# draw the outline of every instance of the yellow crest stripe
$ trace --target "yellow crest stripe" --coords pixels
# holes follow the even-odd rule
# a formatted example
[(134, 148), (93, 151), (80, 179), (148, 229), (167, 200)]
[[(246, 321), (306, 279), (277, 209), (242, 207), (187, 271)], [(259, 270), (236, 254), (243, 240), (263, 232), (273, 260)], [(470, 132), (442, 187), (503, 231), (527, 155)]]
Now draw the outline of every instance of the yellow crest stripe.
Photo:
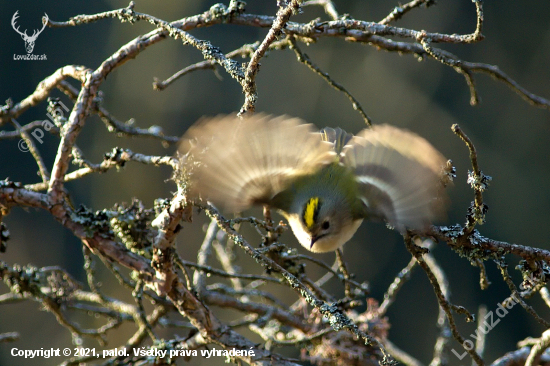
[(317, 197), (312, 197), (307, 203), (303, 214), (303, 218), (305, 223), (308, 228), (310, 228), (314, 225), (315, 219), (314, 221), (319, 205), (319, 198)]

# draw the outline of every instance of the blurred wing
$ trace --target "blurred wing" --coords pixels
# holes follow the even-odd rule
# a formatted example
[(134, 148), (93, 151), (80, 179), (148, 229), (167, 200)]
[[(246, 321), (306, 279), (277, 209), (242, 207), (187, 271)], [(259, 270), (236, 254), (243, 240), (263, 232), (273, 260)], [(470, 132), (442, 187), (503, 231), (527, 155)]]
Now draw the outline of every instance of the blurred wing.
[(200, 162), (190, 167), (191, 175), (190, 196), (199, 196), (212, 202), (229, 212), (238, 212), (244, 210), (254, 204), (269, 203), (272, 198), (287, 187), (297, 175), (310, 173), (333, 161), (334, 155), (331, 144), (322, 141), (311, 125), (297, 118), (275, 117), (259, 114), (253, 116), (242, 120), (233, 115), (216, 117), (198, 122), (188, 130), (180, 147), (181, 154), (189, 151), (192, 156), (189, 162)]
[(362, 200), (366, 207), (364, 214), (367, 217), (381, 217), (402, 232), (406, 226), (413, 229), (420, 229), (425, 227), (442, 212), (445, 200), (440, 194), (442, 187), (439, 177), (446, 160), (429, 142), (416, 134), (387, 125), (381, 125), (363, 131), (352, 139), (344, 149), (343, 163), (352, 169), (355, 174)]

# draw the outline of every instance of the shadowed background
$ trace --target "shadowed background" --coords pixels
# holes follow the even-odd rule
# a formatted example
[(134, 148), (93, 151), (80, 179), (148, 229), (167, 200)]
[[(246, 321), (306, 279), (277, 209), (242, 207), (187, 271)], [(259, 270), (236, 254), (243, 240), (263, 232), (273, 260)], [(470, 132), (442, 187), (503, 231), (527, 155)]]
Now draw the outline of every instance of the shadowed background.
[[(482, 101), (479, 106), (470, 107), (468, 89), (463, 77), (452, 69), (429, 59), (419, 62), (413, 56), (381, 51), (366, 45), (347, 43), (342, 39), (323, 38), (308, 47), (299, 45), (312, 61), (355, 96), (375, 123), (390, 123), (421, 134), (456, 164), (457, 176), (454, 187), (449, 190), (452, 202), (446, 223), (462, 223), (474, 192), (466, 185), (467, 169), (471, 169), (466, 146), (449, 128), (458, 122), (477, 147), (481, 170), (494, 178), (484, 197), (489, 207), (486, 224), (478, 228), (484, 236), (499, 240), (549, 249), (547, 227), (550, 217), (550, 170), (550, 112), (530, 106), (502, 83), (476, 73), (477, 86)], [(186, 66), (202, 60), (200, 52), (171, 38), (152, 46), (109, 75), (101, 87), (105, 108), (120, 120), (135, 119), (137, 127), (161, 126), (166, 134), (179, 136), (201, 116), (239, 111), (244, 99), (240, 85), (219, 67), (217, 73), (202, 70), (183, 77), (161, 93), (152, 89), (153, 78), (165, 79)], [(33, 92), (39, 82), (66, 64), (82, 65), (93, 69), (125, 43), (154, 28), (142, 21), (132, 25), (111, 19), (71, 28), (46, 29), (37, 39), (33, 54), (47, 54), (47, 61), (15, 61), (13, 54), (26, 54), (23, 41), (10, 25), (13, 14), (19, 9), (19, 30), (39, 28), (44, 11), (52, 20), (63, 21), (76, 14), (90, 14), (128, 6), (126, 1), (71, 2), (67, 1), (21, 1), (0, 3), (0, 100), (18, 102)], [(485, 3), (485, 41), (471, 45), (437, 45), (468, 61), (495, 64), (529, 91), (549, 98), (550, 62), (550, 5), (541, 1)], [(346, 97), (298, 62), (291, 50), (271, 52), (262, 62), (257, 80), (259, 98), (256, 111), (300, 117), (320, 127), (338, 126), (356, 134), (365, 125)], [(11, 233), (7, 253), (0, 253), (0, 261), (41, 266), (61, 265), (79, 280), (85, 282), (80, 242), (43, 211), (15, 209), (4, 219)], [(122, 171), (94, 174), (66, 185), (74, 202), (98, 210), (138, 197), (150, 208), (157, 197), (169, 198), (175, 189), (169, 169), (128, 163)], [(423, 271), (416, 269), (410, 282), (400, 292), (388, 315), (391, 324), (390, 339), (403, 349), (428, 364), (438, 332), (436, 298)], [(410, 259), (400, 237), (380, 224), (366, 223), (344, 249), (349, 268), (359, 282), (369, 281), (373, 297), (381, 301), (389, 284)], [(62, 362), (59, 358), (26, 360), (9, 357), (10, 348), (28, 349), (73, 347), (70, 333), (59, 325), (52, 314), (39, 311), (40, 305), (32, 301), (0, 306), (0, 332), (20, 331), (21, 337), (18, 342), (0, 344), (0, 365), (52, 365)], [(510, 294), (493, 263), (486, 263), (492, 285), (485, 291), (479, 290), (479, 271), (442, 244), (433, 251), (449, 278), (453, 302), (475, 313), (479, 304), (486, 304), (490, 312)], [(475, 9), (472, 1), (440, 1), (435, 7), (416, 9), (393, 25), (430, 32), (467, 34), (475, 30)], [(90, 161), (97, 163), (115, 146), (150, 155), (173, 155), (176, 147), (165, 148), (155, 140), (118, 138), (109, 133), (97, 116), (91, 116), (76, 142)], [(528, 336), (538, 337), (544, 328), (517, 305), (488, 335), (485, 359), (489, 362), (515, 348), (516, 342)], [(17, 140), (0, 140), (0, 177), (28, 184), (38, 182), (37, 167), (30, 154), (18, 150)], [(242, 45), (263, 39), (268, 29), (228, 25), (218, 25), (189, 32), (199, 39), (208, 40), (226, 53)], [(156, 3), (137, 0), (135, 10), (169, 21), (206, 11), (215, 1), (167, 1)], [(379, 21), (398, 4), (385, 1), (334, 1), (338, 11), (362, 20)], [(196, 215), (193, 225), (186, 224), (178, 242), (178, 250), (185, 259), (194, 260), (203, 235), (204, 215)], [(111, 274), (99, 271), (105, 293), (132, 302), (131, 294), (121, 291)], [(38, 147), (50, 169), (59, 139), (47, 135)], [(246, 13), (275, 15), (275, 1), (249, 1)], [(17, 118), (20, 125), (46, 118), (46, 101)], [(308, 22), (316, 17), (327, 18), (320, 7), (308, 7), (291, 21)], [(114, 332), (106, 348), (112, 348), (134, 331), (133, 324)], [(543, 318), (550, 319), (549, 310), (536, 295), (530, 302)], [(475, 327), (458, 314), (459, 329), (467, 340)], [(258, 265), (241, 253), (242, 270), (258, 272)], [(191, 364), (223, 365), (223, 358), (207, 360), (194, 359)], [(333, 279), (328, 290), (341, 296), (343, 287)], [(310, 264), (307, 270), (315, 280), (324, 272)], [(518, 259), (509, 257), (510, 268), (518, 284), (520, 274), (512, 270)], [(282, 240), (299, 248), (290, 232)], [(315, 256), (332, 264), (333, 253)], [(84, 346), (100, 348), (94, 340), (84, 339)], [(276, 288), (281, 297), (290, 297), (287, 288)], [(52, 93), (69, 106), (69, 101), (57, 90)], [(82, 326), (98, 325), (83, 316)], [(289, 348), (283, 352), (298, 357), (298, 351)], [(462, 363), (451, 354), (449, 360), (452, 365)], [(234, 319), (234, 313), (223, 314), (222, 319)], [(463, 353), (454, 340), (451, 347)], [(247, 236), (256, 245), (258, 236)]]

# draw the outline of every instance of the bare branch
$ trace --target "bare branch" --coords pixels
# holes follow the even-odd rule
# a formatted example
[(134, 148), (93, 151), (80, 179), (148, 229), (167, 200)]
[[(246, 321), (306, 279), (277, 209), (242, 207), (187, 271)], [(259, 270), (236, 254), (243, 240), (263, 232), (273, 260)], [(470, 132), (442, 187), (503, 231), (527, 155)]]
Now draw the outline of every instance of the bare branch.
[[(423, 252), (412, 241), (409, 235), (405, 235), (405, 243), (409, 251), (416, 259), (418, 263), (425, 271), (431, 283), (440, 306), (445, 312), (453, 336), (464, 348), (476, 363), (477, 365), (482, 366), (484, 365), (483, 361), (477, 352), (472, 348), (464, 347), (465, 340), (459, 332), (456, 326), (454, 318), (452, 314), (452, 310), (456, 311), (460, 308), (450, 303), (445, 296), (442, 290), (442, 288), (431, 269), (422, 257)], [(471, 315), (467, 314), (472, 321), (473, 319)]]
[(29, 134), (24, 130), (22, 128), (20, 124), (16, 120), (12, 118), (11, 122), (19, 133), (36, 162), (39, 168), (40, 176), (45, 184), (49, 179), (49, 173), (41, 156), (37, 148)]
[[(474, 190), (474, 201), (468, 211), (466, 224), (434, 227), (403, 236), (412, 260), (392, 281), (381, 305), (369, 293), (368, 284), (355, 282), (340, 251), (332, 267), (317, 257), (300, 254), (280, 241), (288, 225), (274, 222), (270, 207), (264, 207), (264, 218), (245, 217), (228, 220), (212, 207), (188, 199), (186, 192), (189, 171), (181, 170), (179, 157), (149, 155), (115, 147), (96, 165), (76, 144), (90, 116), (97, 115), (114, 136), (123, 138), (142, 137), (159, 140), (165, 148), (179, 140), (178, 136), (165, 136), (161, 127), (151, 123), (149, 128), (135, 127), (133, 119), (119, 120), (103, 106), (102, 84), (111, 73), (162, 40), (178, 40), (200, 52), (204, 60), (185, 67), (164, 81), (154, 80), (153, 88), (161, 91), (186, 74), (200, 70), (225, 70), (239, 85), (245, 95), (240, 114), (254, 113), (258, 96), (257, 79), (262, 60), (271, 52), (291, 48), (299, 61), (348, 98), (368, 126), (371, 121), (355, 97), (309, 59), (298, 42), (309, 45), (328, 37), (364, 44), (382, 50), (433, 59), (462, 75), (469, 89), (472, 106), (479, 102), (475, 73), (485, 73), (507, 85), (532, 105), (550, 109), (550, 102), (526, 90), (496, 66), (465, 61), (440, 47), (444, 44), (466, 45), (481, 41), (484, 22), (482, 1), (476, 0), (476, 29), (470, 34), (446, 34), (390, 25), (414, 9), (433, 5), (433, 0), (414, 0), (396, 7), (379, 23), (339, 15), (332, 0), (279, 0), (276, 16), (245, 13), (244, 2), (233, 0), (228, 5), (216, 4), (202, 13), (170, 22), (135, 10), (135, 3), (116, 10), (74, 17), (63, 23), (43, 18), (43, 24), (53, 28), (79, 26), (112, 18), (124, 23), (147, 22), (153, 29), (124, 44), (94, 70), (72, 65), (60, 68), (44, 79), (27, 97), (16, 103), (9, 100), (0, 109), (0, 127), (12, 123), (15, 130), (0, 131), (0, 141), (16, 138), (27, 144), (39, 167), (41, 182), (25, 185), (7, 180), (0, 181), (0, 251), (5, 251), (8, 234), (5, 218), (13, 207), (41, 208), (81, 241), (88, 292), (61, 267), (18, 266), (0, 262), (0, 275), (10, 292), (0, 295), (0, 304), (37, 300), (77, 339), (86, 335), (104, 344), (106, 335), (121, 324), (129, 323), (136, 328), (117, 348), (132, 355), (105, 358), (106, 363), (135, 364), (152, 361), (144, 356), (134, 356), (130, 349), (198, 350), (216, 346), (226, 351), (236, 349), (254, 352), (229, 357), (227, 361), (257, 365), (295, 365), (295, 361), (273, 353), (272, 347), (300, 347), (302, 360), (315, 364), (394, 364), (394, 358), (410, 366), (421, 366), (418, 360), (388, 341), (389, 318), (388, 309), (418, 263), (432, 285), (440, 310), (436, 321), (440, 331), (430, 366), (445, 365), (451, 337), (460, 343), (477, 365), (483, 365), (483, 336), (473, 351), (458, 330), (454, 313), (463, 314), (469, 322), (474, 318), (465, 308), (451, 303), (450, 287), (442, 267), (429, 252), (428, 239), (421, 248), (414, 244), (412, 234), (440, 240), (480, 269), (481, 289), (489, 286), (484, 261), (495, 260), (514, 299), (542, 325), (550, 326), (524, 299), (538, 291), (548, 305), (550, 296), (546, 286), (549, 271), (550, 251), (485, 238), (474, 228), (483, 222), (486, 210), (482, 194), (490, 178), (480, 171), (478, 153), (469, 137), (455, 124), (452, 129), (468, 147), (472, 169), (467, 180)], [(131, 204), (117, 203), (113, 208), (94, 211), (72, 202), (75, 196), (68, 182), (124, 166), (128, 162), (171, 167), (178, 189), (170, 199), (158, 198), (150, 209), (136, 199)], [(69, 116), (53, 116), (50, 131), (59, 141), (51, 173), (35, 143), (30, 132), (42, 126), (43, 120), (18, 124), (21, 115), (48, 98), (48, 113), (60, 105), (60, 100), (50, 96), (55, 87), (73, 102)], [(266, 37), (225, 54), (207, 40), (197, 39), (194, 29), (221, 24), (266, 28)], [(211, 217), (196, 263), (188, 260), (190, 246), (176, 247), (176, 239), (184, 226), (189, 229), (194, 207)], [(549, 364), (547, 335), (545, 331), (540, 338), (520, 343), (529, 346), (494, 362), (496, 366)], [(105, 295), (94, 266), (102, 262), (134, 301), (130, 303)], [(328, 20), (314, 19), (306, 23), (291, 22), (289, 18), (304, 6), (322, 6)], [(523, 279), (520, 293), (511, 278), (504, 258), (507, 253), (522, 259), (519, 266)], [(102, 320), (99, 326), (81, 327), (72, 317), (73, 311), (94, 315)], [(259, 264), (260, 273), (246, 273), (240, 268), (241, 250)], [(263, 243), (257, 249), (238, 230), (239, 223), (250, 223), (251, 235)], [(167, 339), (160, 338), (159, 328), (172, 328), (188, 334)], [(18, 30), (18, 11), (12, 17), (13, 30), (30, 40), (44, 30), (36, 30), (32, 36)], [(239, 333), (244, 326), (264, 339), (259, 344)], [(345, 297), (324, 286), (334, 275)], [(90, 357), (74, 357), (63, 362), (68, 365), (96, 361)], [(0, 341), (11, 340), (19, 335), (0, 334)], [(176, 355), (171, 362), (191, 357), (184, 353)], [(234, 313), (239, 315), (225, 322), (219, 319)], [(249, 58), (249, 63), (239, 64), (238, 58)], [(368, 304), (365, 310), (356, 307), (364, 301)], [(218, 261), (213, 261), (210, 250), (214, 249)], [(479, 322), (486, 318), (480, 307)], [(311, 273), (318, 273), (319, 280), (311, 279)], [(73, 87), (68, 78), (77, 80)], [(69, 172), (71, 163), (78, 167)], [(393, 41), (400, 37), (408, 42)]]
[(395, 7), (390, 14), (377, 23), (381, 24), (385, 24), (385, 25), (400, 19), (407, 13), (413, 9), (422, 6), (428, 7), (435, 4), (435, 0), (413, 0), (408, 3)]
[(40, 82), (33, 93), (19, 103), (12, 106), (9, 103), (0, 109), (0, 127), (12, 118), (16, 118), (19, 116), (29, 108), (35, 106), (40, 102), (46, 99), (49, 95), (51, 90), (68, 77), (72, 77), (80, 82), (84, 82), (85, 78), (92, 71), (82, 66), (69, 65), (58, 69), (51, 75)]
[(278, 37), (288, 21), (291, 15), (298, 10), (302, 0), (290, 0), (286, 6), (281, 6), (277, 13), (276, 17), (268, 33), (258, 48), (252, 56), (247, 66), (244, 76), (243, 90), (245, 94), (245, 102), (240, 111), (239, 116), (248, 113), (254, 114), (255, 106), (257, 98), (255, 78), (259, 70), (259, 61), (265, 54), (269, 47), (276, 39)]
[(210, 217), (216, 220), (221, 229), (225, 231), (229, 238), (242, 248), (246, 253), (254, 259), (261, 265), (276, 271), (281, 274), (290, 285), (297, 292), (312, 306), (319, 310), (323, 315), (329, 319), (333, 327), (337, 330), (341, 328), (345, 329), (358, 337), (364, 341), (366, 345), (372, 345), (378, 348), (381, 352), (383, 356), (381, 364), (393, 364), (393, 359), (385, 350), (379, 341), (373, 337), (362, 331), (344, 314), (334, 306), (330, 306), (314, 296), (305, 285), (300, 282), (297, 278), (271, 259), (261, 254), (242, 238), (216, 210), (211, 206), (204, 209)]
[(340, 17), (332, 1), (330, 0), (309, 0), (304, 2), (302, 6), (304, 7), (309, 6), (318, 5), (323, 7), (326, 14), (329, 15), (332, 20), (336, 20)]
[(532, 348), (530, 353), (525, 362), (525, 366), (534, 366), (540, 364), (540, 360), (542, 355), (550, 345), (550, 330), (546, 330), (540, 338)]
[(500, 270), (504, 280), (508, 286), (512, 295), (513, 300), (517, 302), (530, 314), (541, 324), (545, 326), (546, 328), (550, 328), (550, 323), (538, 315), (536, 311), (529, 305), (525, 301), (519, 293), (515, 285), (509, 275), (508, 272), (506, 263), (501, 263), (497, 262), (497, 265)]
[(400, 271), (384, 295), (384, 301), (380, 305), (378, 310), (380, 316), (384, 316), (389, 307), (395, 301), (395, 297), (401, 288), (410, 278), (411, 273), (417, 262), (415, 258), (412, 258), (406, 267)]
[(335, 89), (344, 93), (352, 103), (353, 109), (358, 111), (358, 112), (364, 120), (367, 126), (372, 126), (372, 121), (367, 115), (360, 104), (353, 95), (350, 94), (343, 86), (336, 82), (332, 80), (328, 74), (324, 72), (315, 65), (311, 61), (308, 56), (301, 51), (296, 44), (295, 38), (289, 35), (288, 40), (290, 42), (291, 48), (296, 54), (298, 61), (302, 63), (324, 79), (329, 85)]

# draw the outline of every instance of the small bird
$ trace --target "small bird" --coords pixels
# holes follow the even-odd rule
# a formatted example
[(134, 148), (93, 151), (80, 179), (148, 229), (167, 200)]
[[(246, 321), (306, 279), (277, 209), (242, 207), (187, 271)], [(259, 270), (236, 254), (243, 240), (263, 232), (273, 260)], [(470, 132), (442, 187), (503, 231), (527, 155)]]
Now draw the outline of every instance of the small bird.
[(440, 173), (446, 161), (440, 153), (425, 139), (411, 132), (387, 125), (379, 125), (363, 130), (356, 137), (340, 129), (326, 128), (320, 131), (299, 119), (286, 116), (277, 117), (261, 114), (257, 114), (242, 120), (234, 115), (222, 116), (200, 120), (187, 131), (180, 146), (180, 153), (185, 154), (182, 163), (189, 175), (189, 197), (200, 197), (211, 202), (226, 212), (241, 212), (254, 205), (266, 205), (277, 210), (287, 219), (294, 234), (302, 246), (313, 252), (325, 252), (334, 251), (350, 240), (364, 219), (383, 220), (401, 232), (407, 229), (424, 229), (443, 211), (444, 201)]

